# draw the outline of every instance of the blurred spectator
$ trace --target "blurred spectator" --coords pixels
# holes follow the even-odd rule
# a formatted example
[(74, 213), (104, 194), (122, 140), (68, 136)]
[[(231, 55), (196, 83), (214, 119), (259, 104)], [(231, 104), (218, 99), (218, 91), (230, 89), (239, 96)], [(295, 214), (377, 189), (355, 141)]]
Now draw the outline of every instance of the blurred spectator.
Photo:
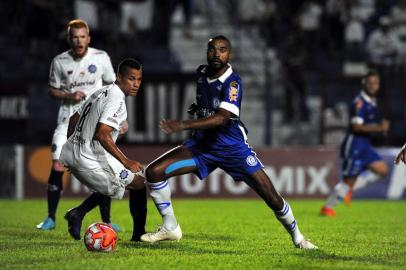
[(343, 48), (343, 43), (344, 37), (343, 39), (344, 29), (344, 17), (346, 10), (346, 6), (344, 1), (340, 0), (327, 0), (325, 7), (325, 14), (323, 26), (324, 34), (322, 35), (325, 39), (324, 41), (328, 48), (331, 54), (336, 55), (340, 53)]
[(392, 66), (395, 62), (396, 58), (394, 58), (398, 55), (400, 48), (400, 42), (397, 36), (393, 34), (390, 30), (390, 19), (387, 17), (381, 17), (379, 23), (379, 28), (372, 31), (369, 36), (366, 45), (366, 49), (369, 56), (369, 60), (372, 65), (377, 66)]
[[(301, 121), (308, 121), (309, 117), (309, 111), (306, 104), (307, 99), (306, 88), (305, 70), (306, 66), (307, 58), (306, 50), (302, 45), (305, 39), (303, 31), (299, 28), (297, 23), (294, 23), (286, 38), (285, 50), (281, 59), (283, 59), (285, 82), (285, 98), (284, 117), (286, 121), (290, 121), (294, 120), (294, 113), (298, 112)], [(295, 102), (296, 99), (299, 102)]]
[(398, 0), (398, 1), (397, 5), (394, 5), (391, 10), (390, 13), (390, 18), (394, 26), (405, 24), (406, 24), (406, 0)]
[(153, 35), (152, 40), (152, 44), (159, 47), (169, 48), (169, 41), (171, 30), (171, 24), (172, 16), (178, 4), (182, 4), (184, 14), (185, 24), (185, 29), (184, 33), (186, 37), (190, 38), (191, 34), (190, 29), (192, 16), (192, 12), (193, 0), (154, 0), (153, 14), (152, 33)]
[(300, 29), (303, 31), (305, 39), (305, 45), (308, 52), (313, 55), (316, 51), (319, 45), (319, 34), (320, 24), (321, 18), (323, 11), (322, 7), (314, 0), (309, 1), (304, 3), (303, 7), (298, 17)]
[(351, 10), (350, 15), (350, 19), (347, 23), (345, 29), (345, 33), (346, 55), (346, 59), (352, 61), (362, 61), (364, 57), (363, 56), (363, 44), (365, 37), (365, 33), (364, 26), (361, 19), (360, 15), (355, 10)]

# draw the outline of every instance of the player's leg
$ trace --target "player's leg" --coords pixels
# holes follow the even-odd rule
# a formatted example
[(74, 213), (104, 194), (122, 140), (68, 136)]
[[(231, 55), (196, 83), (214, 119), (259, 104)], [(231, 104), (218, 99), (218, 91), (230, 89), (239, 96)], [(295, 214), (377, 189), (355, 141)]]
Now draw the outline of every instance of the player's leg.
[(144, 175), (140, 174), (135, 174), (133, 181), (126, 187), (129, 189), (129, 207), (130, 211), (133, 221), (133, 232), (132, 236), (131, 241), (140, 241), (141, 236), (146, 233), (145, 228), (147, 212), (147, 192), (145, 183), (145, 179)]
[(65, 219), (67, 220), (68, 224), (68, 232), (74, 239), (79, 240), (81, 239), (80, 233), (81, 231), (82, 220), (87, 213), (93, 209), (98, 205), (105, 195), (97, 192), (94, 192), (88, 196), (80, 205), (67, 211), (65, 215)]
[(383, 178), (387, 175), (388, 171), (388, 167), (385, 161), (380, 160), (378, 161), (373, 162), (369, 165), (368, 166), (368, 170), (360, 175), (358, 177), (356, 181), (352, 187), (353, 190), (357, 190), (362, 188)]
[(352, 190), (351, 192), (351, 188), (354, 184), (357, 178), (357, 175), (349, 177), (344, 177), (343, 181), (338, 182), (327, 199), (325, 203), (320, 212), (321, 215), (328, 216), (335, 216), (336, 214), (335, 210), (333, 208), (337, 206), (340, 203), (347, 197), (346, 201), (347, 200), (349, 200), (347, 196), (351, 196)]
[(350, 205), (352, 198), (353, 191), (360, 189), (379, 180), (383, 178), (387, 175), (388, 171), (388, 167), (386, 163), (382, 159), (379, 155), (372, 147), (368, 145), (364, 150), (362, 158), (364, 162), (363, 163), (365, 167), (363, 172), (358, 175), (355, 181), (348, 181), (347, 183), (350, 187), (350, 189), (346, 195), (344, 199), (345, 204), (348, 206)]
[(102, 195), (99, 199), (99, 203), (98, 203), (102, 220), (105, 223), (107, 223), (111, 225), (113, 229), (117, 232), (121, 232), (122, 231), (119, 225), (115, 223), (112, 223), (110, 219), (111, 207), (112, 198), (106, 195)]
[(145, 172), (146, 178), (150, 191), (150, 195), (163, 219), (163, 224), (156, 233), (148, 233), (141, 236), (141, 240), (147, 242), (154, 242), (164, 240), (179, 240), (182, 235), (174, 213), (171, 198), (171, 192), (167, 179), (173, 176), (189, 173), (197, 173), (196, 164), (189, 149), (184, 146), (179, 146), (166, 153), (148, 165)]
[(300, 231), (297, 223), (294, 217), (293, 212), (290, 206), (275, 189), (270, 179), (263, 169), (260, 169), (249, 176), (244, 178), (244, 181), (261, 197), (274, 212), (275, 215), (291, 236), (293, 242), (296, 247), (306, 249), (317, 249), (317, 247), (307, 240), (303, 236)]
[(145, 234), (145, 228), (147, 212), (147, 194), (146, 187), (138, 190), (129, 190), (129, 207), (130, 211), (133, 221), (133, 232), (132, 236), (131, 241), (140, 241), (141, 235)]
[(48, 216), (44, 221), (37, 225), (37, 229), (48, 230), (55, 228), (56, 212), (57, 207), (60, 199), (61, 193), (63, 189), (63, 178), (64, 168), (63, 164), (59, 162), (59, 156), (60, 156), (63, 144), (66, 142), (66, 134), (65, 127), (61, 126), (58, 126), (53, 136), (51, 151), (52, 149), (52, 166), (49, 178), (48, 177), (47, 194)]

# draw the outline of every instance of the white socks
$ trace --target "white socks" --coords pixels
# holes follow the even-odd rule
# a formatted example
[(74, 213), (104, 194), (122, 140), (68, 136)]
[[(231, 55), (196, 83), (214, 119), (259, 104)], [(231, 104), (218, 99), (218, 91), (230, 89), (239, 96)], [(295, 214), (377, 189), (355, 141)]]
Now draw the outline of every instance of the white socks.
[(301, 233), (297, 225), (292, 211), (289, 205), (286, 201), (284, 201), (284, 205), (281, 211), (274, 211), (275, 215), (289, 233), (290, 234), (295, 245), (299, 244), (304, 238), (304, 237)]
[(330, 208), (332, 208), (342, 201), (345, 197), (350, 188), (346, 183), (342, 182), (340, 182), (335, 186), (333, 191), (329, 197), (328, 198), (325, 204), (325, 207)]
[(363, 173), (358, 176), (355, 183), (353, 187), (353, 190), (357, 190), (362, 188), (381, 179), (382, 177), (379, 175), (369, 170)]
[(157, 208), (163, 219), (163, 227), (171, 231), (175, 229), (178, 226), (172, 205), (171, 198), (171, 193), (168, 181), (162, 181), (155, 183), (148, 183), (150, 190), (150, 194)]

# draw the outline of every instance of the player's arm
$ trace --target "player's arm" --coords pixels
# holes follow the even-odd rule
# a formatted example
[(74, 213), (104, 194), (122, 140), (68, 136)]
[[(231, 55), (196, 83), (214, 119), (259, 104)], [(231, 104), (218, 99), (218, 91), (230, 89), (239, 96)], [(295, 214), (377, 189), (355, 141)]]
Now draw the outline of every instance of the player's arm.
[(126, 168), (132, 171), (133, 172), (137, 172), (141, 170), (142, 168), (141, 164), (139, 162), (128, 159), (117, 146), (111, 136), (111, 132), (115, 129), (114, 128), (108, 125), (102, 123), (98, 123), (97, 127), (95, 132), (94, 139), (99, 141), (101, 144), (106, 150), (108, 152), (114, 157), (121, 162), (124, 166)]
[(69, 101), (74, 102), (78, 102), (82, 100), (86, 97), (86, 94), (85, 93), (81, 91), (77, 91), (73, 93), (69, 93), (53, 87), (51, 86), (49, 86), (49, 90), (48, 92), (51, 97), (55, 99)]
[(172, 133), (179, 132), (183, 130), (202, 129), (210, 129), (226, 125), (232, 116), (232, 113), (224, 109), (220, 108), (215, 114), (206, 118), (202, 118), (194, 120), (186, 120), (182, 121), (178, 120), (160, 120), (160, 127), (166, 134)]
[(405, 144), (400, 151), (397, 156), (395, 160), (395, 164), (399, 164), (401, 160), (405, 165), (406, 163), (406, 144)]
[(384, 118), (380, 124), (363, 124), (353, 123), (352, 126), (353, 131), (359, 133), (369, 133), (380, 132), (385, 133), (389, 130), (390, 122), (387, 120), (385, 119)]
[(71, 116), (69, 120), (68, 130), (67, 134), (67, 138), (69, 138), (73, 133), (75, 129), (75, 128), (80, 116), (78, 112), (77, 112)]

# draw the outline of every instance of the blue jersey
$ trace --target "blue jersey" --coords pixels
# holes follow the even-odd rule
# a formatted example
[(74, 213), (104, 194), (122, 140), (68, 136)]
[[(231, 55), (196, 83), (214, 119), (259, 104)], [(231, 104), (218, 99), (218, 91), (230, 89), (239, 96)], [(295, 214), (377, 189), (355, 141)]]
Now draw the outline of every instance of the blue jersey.
[(205, 178), (209, 174), (218, 167), (224, 170), (236, 180), (241, 180), (264, 167), (254, 152), (247, 143), (246, 129), (240, 120), (240, 112), (243, 89), (239, 75), (233, 72), (232, 68), (230, 64), (225, 73), (217, 79), (210, 80), (206, 74), (206, 66), (200, 66), (197, 70), (197, 87), (196, 91), (197, 115), (198, 118), (206, 118), (216, 113), (219, 108), (224, 109), (232, 113), (232, 117), (225, 126), (218, 127), (210, 129), (200, 129), (194, 130), (192, 138), (183, 143), (191, 152), (198, 171), (197, 175), (201, 179)]
[(240, 112), (243, 90), (241, 80), (238, 74), (234, 73), (230, 65), (226, 72), (218, 78), (211, 80), (206, 76), (206, 66), (200, 66), (197, 70), (197, 87), (196, 92), (197, 114), (197, 118), (205, 118), (214, 114), (220, 108), (224, 109), (232, 113), (232, 117), (226, 125), (212, 129), (201, 130), (194, 130), (193, 137), (199, 144), (209, 148), (213, 151), (222, 151), (226, 148), (232, 149), (234, 147), (237, 152), (240, 144), (245, 144), (246, 138), (246, 130), (240, 119)]
[(343, 160), (342, 168), (344, 177), (351, 177), (359, 175), (364, 170), (368, 168), (368, 165), (376, 161), (381, 160), (381, 158), (375, 151), (370, 144), (368, 134), (355, 132), (352, 127), (353, 124), (367, 125), (380, 124), (382, 119), (375, 100), (367, 95), (363, 90), (352, 102), (350, 110), (350, 119), (351, 119), (348, 133), (341, 147), (341, 156)]

